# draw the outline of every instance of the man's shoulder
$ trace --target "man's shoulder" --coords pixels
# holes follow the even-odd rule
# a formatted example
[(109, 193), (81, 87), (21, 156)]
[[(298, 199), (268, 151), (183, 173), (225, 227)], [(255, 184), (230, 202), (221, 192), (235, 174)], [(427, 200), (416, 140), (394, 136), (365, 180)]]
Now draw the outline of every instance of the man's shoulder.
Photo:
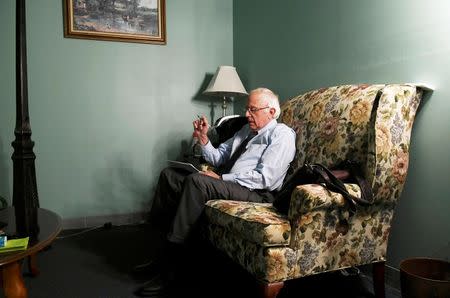
[(292, 143), (290, 142), (295, 142), (296, 136), (296, 134), (294, 130), (285, 124), (281, 123), (277, 123), (273, 128), (269, 134), (271, 139), (273, 140), (277, 140), (283, 142), (287, 142)]
[(291, 133), (295, 134), (295, 131), (290, 127), (283, 123), (277, 123), (277, 124), (274, 129), (274, 132), (278, 133), (282, 133), (291, 134)]

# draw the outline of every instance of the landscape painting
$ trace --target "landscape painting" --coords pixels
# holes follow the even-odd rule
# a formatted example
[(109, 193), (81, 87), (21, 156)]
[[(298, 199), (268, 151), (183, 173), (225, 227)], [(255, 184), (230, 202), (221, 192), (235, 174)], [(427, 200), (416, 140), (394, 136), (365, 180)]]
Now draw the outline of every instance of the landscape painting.
[(145, 43), (166, 44), (165, 21), (165, 0), (64, 0), (65, 4), (65, 37), (76, 38), (134, 42)]

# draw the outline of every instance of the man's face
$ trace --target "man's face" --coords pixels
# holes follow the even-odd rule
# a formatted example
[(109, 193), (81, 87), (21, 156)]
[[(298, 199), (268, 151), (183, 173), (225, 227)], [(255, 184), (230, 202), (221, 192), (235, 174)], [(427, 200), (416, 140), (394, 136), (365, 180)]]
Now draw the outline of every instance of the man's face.
[(266, 102), (260, 99), (261, 96), (260, 93), (250, 93), (247, 104), (246, 116), (250, 127), (253, 131), (258, 131), (269, 123), (273, 118), (275, 112), (275, 108), (269, 108)]

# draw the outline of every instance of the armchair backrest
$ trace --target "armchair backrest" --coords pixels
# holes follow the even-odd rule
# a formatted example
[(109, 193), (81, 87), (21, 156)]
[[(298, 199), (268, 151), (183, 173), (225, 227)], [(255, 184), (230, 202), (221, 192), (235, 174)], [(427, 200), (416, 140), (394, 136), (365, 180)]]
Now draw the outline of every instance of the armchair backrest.
[(417, 92), (416, 87), (408, 85), (344, 85), (314, 90), (295, 97), (285, 102), (282, 106), (281, 121), (294, 129), (297, 134), (296, 148), (297, 154), (291, 166), (292, 170), (297, 169), (306, 162), (315, 163), (321, 163), (331, 168), (338, 165), (345, 160), (352, 160), (362, 164), (365, 175), (373, 189), (376, 200), (387, 201), (395, 201), (399, 196), (405, 180), (408, 163), (409, 140), (415, 113), (421, 97), (421, 92)]

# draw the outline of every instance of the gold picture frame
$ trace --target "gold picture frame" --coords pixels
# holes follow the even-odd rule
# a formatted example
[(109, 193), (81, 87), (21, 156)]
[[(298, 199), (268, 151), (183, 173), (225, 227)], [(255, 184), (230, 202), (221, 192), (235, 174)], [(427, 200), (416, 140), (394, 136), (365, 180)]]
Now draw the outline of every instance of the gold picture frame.
[(64, 0), (64, 36), (70, 38), (89, 39), (153, 44), (166, 44), (165, 7), (165, 0)]

